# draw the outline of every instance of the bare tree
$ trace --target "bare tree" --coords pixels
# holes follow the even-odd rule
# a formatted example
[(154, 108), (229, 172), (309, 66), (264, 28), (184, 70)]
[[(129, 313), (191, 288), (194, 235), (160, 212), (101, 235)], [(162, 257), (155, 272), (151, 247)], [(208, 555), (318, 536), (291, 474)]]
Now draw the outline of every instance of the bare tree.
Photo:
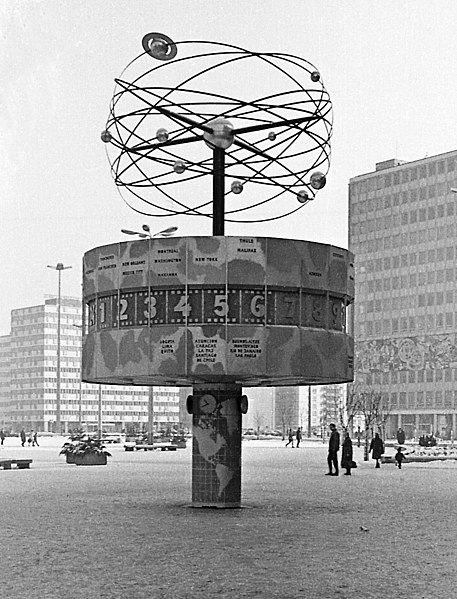
[(260, 434), (260, 429), (262, 425), (264, 420), (263, 413), (260, 411), (256, 411), (253, 415), (253, 421), (256, 428), (257, 436), (258, 438)]
[(292, 410), (291, 406), (284, 402), (284, 403), (280, 405), (278, 410), (279, 412), (282, 430), (282, 437), (284, 441), (285, 435), (286, 427), (291, 429)]
[(365, 424), (365, 442), (364, 459), (366, 462), (369, 458), (369, 443), (374, 433), (374, 429), (378, 429), (383, 439), (385, 436), (385, 425), (390, 412), (390, 408), (386, 397), (382, 392), (371, 387), (360, 387), (354, 384), (348, 395), (350, 398), (350, 407), (353, 419), (356, 414), (362, 414)]

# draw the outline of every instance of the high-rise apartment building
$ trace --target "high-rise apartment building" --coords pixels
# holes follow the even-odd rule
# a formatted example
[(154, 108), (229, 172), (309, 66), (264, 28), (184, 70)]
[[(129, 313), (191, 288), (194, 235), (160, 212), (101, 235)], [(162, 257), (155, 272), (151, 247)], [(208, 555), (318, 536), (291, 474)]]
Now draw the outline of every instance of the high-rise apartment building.
[(457, 407), (457, 267), (457, 196), (451, 189), (457, 187), (457, 150), (407, 163), (395, 160), (378, 163), (374, 172), (351, 178), (349, 185), (349, 248), (355, 254), (356, 282), (355, 340), (356, 344), (355, 380), (383, 394), (388, 402), (390, 413), (386, 433), (393, 434), (400, 425), (410, 437), (432, 433), (447, 438), (455, 434)]
[[(45, 300), (44, 304), (13, 310), (11, 314), (11, 333), (0, 338), (0, 425), (15, 432), (22, 427), (47, 432), (56, 431), (57, 387), (57, 299), (53, 297)], [(137, 428), (146, 427), (148, 422), (149, 391), (148, 387), (103, 385), (81, 383), (81, 377), (82, 309), (80, 299), (63, 297), (61, 302), (60, 349), (60, 405), (61, 427), (64, 432), (81, 426), (89, 432), (97, 431), (99, 418), (99, 401), (102, 407), (101, 416), (104, 431), (120, 431), (133, 427)], [(190, 425), (190, 417), (183, 423), (186, 391), (171, 387), (153, 387), (154, 425), (159, 429), (182, 425)]]

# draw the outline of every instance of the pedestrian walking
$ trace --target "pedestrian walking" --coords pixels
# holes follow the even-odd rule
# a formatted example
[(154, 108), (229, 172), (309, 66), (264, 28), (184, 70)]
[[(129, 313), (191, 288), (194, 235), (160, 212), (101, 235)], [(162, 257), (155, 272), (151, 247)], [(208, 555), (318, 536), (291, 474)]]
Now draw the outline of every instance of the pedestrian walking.
[(296, 433), (296, 439), (297, 443), (296, 447), (298, 448), (300, 444), (302, 437), (302, 428), (300, 427), (298, 427)]
[(29, 446), (32, 444), (34, 431), (32, 430), (34, 429), (32, 429), (29, 434), (27, 441)]
[[(339, 476), (338, 462), (338, 458), (337, 454), (339, 450), (340, 444), (340, 437), (335, 424), (331, 423), (329, 426), (331, 432), (329, 440), (329, 445), (327, 461), (329, 470), (325, 475), (334, 476)], [(333, 472), (332, 465), (334, 470)]]
[(22, 429), (20, 433), (20, 438), (22, 447), (24, 447), (26, 440), (26, 434), (24, 429)]
[(384, 444), (378, 433), (375, 433), (375, 437), (371, 441), (370, 445), (369, 452), (372, 452), (372, 458), (376, 460), (375, 468), (380, 468), (380, 463), (379, 461), (384, 453)]
[(402, 452), (402, 448), (400, 447), (398, 447), (397, 452), (395, 455), (395, 459), (397, 463), (397, 466), (400, 470), (402, 467), (402, 463), (405, 459), (406, 461), (406, 457)]
[(397, 433), (397, 441), (400, 446), (405, 444), (405, 434), (404, 430), (400, 427), (399, 426)]
[(35, 431), (32, 438), (32, 446), (39, 446), (37, 439), (37, 435), (38, 435), (37, 431)]
[(4, 444), (5, 434), (3, 430), (4, 429), (0, 429), (0, 444), (2, 445)]
[(352, 441), (350, 437), (349, 432), (346, 432), (344, 438), (342, 445), (342, 452), (341, 467), (346, 469), (345, 475), (351, 475), (351, 470), (353, 466), (353, 450)]
[(294, 439), (293, 432), (291, 428), (289, 428), (288, 433), (288, 442), (286, 443), (286, 447), (290, 444), (292, 444), (292, 449), (294, 446)]

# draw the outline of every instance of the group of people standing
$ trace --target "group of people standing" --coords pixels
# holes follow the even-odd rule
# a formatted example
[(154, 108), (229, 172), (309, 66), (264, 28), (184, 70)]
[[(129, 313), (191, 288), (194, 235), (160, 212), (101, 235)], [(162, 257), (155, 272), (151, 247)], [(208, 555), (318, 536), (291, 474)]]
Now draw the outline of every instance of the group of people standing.
[[(330, 434), (327, 460), (328, 466), (327, 476), (339, 476), (338, 453), (340, 446), (340, 436), (334, 423), (329, 424)], [(341, 468), (346, 469), (345, 475), (351, 475), (351, 470), (357, 466), (353, 458), (353, 452), (352, 441), (350, 437), (349, 432), (345, 431), (342, 445)], [(376, 461), (375, 468), (380, 468), (380, 462), (381, 458), (384, 453), (384, 444), (378, 432), (371, 441), (368, 453), (372, 452), (372, 458)], [(401, 459), (399, 463), (399, 468), (401, 468)]]
[[(342, 452), (341, 459), (341, 467), (347, 471), (343, 474), (350, 476), (352, 469), (357, 467), (356, 463), (353, 459), (353, 447), (349, 432), (345, 430), (342, 445), (340, 442), (340, 435), (335, 424), (329, 424), (330, 432), (327, 461), (328, 469), (327, 476), (339, 476), (338, 453), (341, 445)], [(384, 443), (379, 434), (377, 432), (370, 442), (369, 453), (372, 453), (372, 457), (375, 461), (375, 468), (380, 468), (380, 462), (385, 450)], [(294, 436), (292, 428), (288, 428), (288, 440), (285, 447), (290, 445), (294, 448), (294, 439), (296, 439), (296, 447), (299, 447), (302, 437), (302, 430), (299, 426)], [(395, 459), (400, 470), (405, 456), (399, 446)]]
[[(299, 448), (302, 437), (302, 428), (298, 426), (296, 433), (295, 432), (296, 443), (296, 447)], [(294, 435), (293, 430), (289, 427), (288, 434), (288, 442), (286, 443), (286, 447), (290, 445), (291, 444), (293, 449), (294, 447)]]
[[(37, 432), (32, 429), (28, 435), (26, 433), (24, 429), (22, 429), (19, 436), (21, 442), (21, 446), (24, 447), (27, 441), (29, 446), (39, 446), (38, 440), (38, 436)], [(4, 430), (0, 428), (0, 445), (4, 445), (4, 441), (7, 436)]]
[(36, 431), (32, 430), (30, 432), (27, 437), (27, 435), (24, 429), (22, 429), (20, 433), (20, 438), (22, 447), (24, 447), (27, 440), (29, 446), (39, 446), (37, 438), (38, 436)]
[[(329, 470), (327, 473), (328, 476), (339, 476), (338, 456), (338, 452), (340, 448), (340, 436), (334, 423), (329, 424), (330, 434), (328, 452), (327, 462)], [(346, 470), (345, 475), (351, 475), (351, 471), (356, 465), (353, 459), (353, 452), (352, 441), (347, 430), (344, 434), (344, 439), (342, 445), (342, 450), (341, 467)]]

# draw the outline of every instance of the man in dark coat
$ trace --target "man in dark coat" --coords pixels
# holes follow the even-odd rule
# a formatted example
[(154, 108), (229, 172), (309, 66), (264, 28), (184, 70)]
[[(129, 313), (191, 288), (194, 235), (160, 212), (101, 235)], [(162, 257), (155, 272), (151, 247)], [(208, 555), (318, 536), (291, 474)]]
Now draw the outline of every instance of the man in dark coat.
[(375, 433), (375, 437), (371, 441), (369, 451), (370, 453), (372, 450), (372, 458), (376, 460), (376, 464), (375, 468), (380, 468), (380, 464), (379, 461), (384, 453), (384, 444), (378, 433)]
[(403, 445), (405, 442), (405, 433), (404, 431), (400, 426), (397, 432), (397, 441), (399, 445)]
[(22, 429), (20, 433), (21, 444), (23, 448), (24, 447), (26, 440), (26, 434), (24, 429)]
[(352, 442), (350, 437), (349, 432), (345, 432), (342, 448), (342, 452), (341, 467), (346, 469), (345, 475), (351, 475), (351, 470), (353, 466), (353, 451)]
[[(329, 447), (327, 460), (329, 471), (326, 475), (333, 476), (338, 476), (339, 474), (337, 453), (340, 447), (340, 437), (335, 425), (332, 422), (329, 426), (331, 432), (329, 440)], [(334, 471), (331, 470), (333, 465)]]

